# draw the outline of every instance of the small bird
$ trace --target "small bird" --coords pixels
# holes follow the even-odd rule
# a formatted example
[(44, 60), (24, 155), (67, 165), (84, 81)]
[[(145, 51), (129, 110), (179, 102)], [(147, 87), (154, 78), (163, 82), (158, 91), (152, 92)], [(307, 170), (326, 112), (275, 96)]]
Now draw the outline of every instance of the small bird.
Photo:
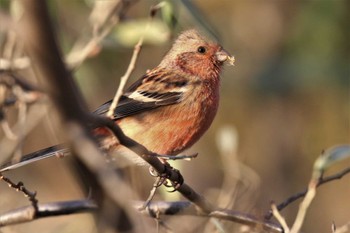
[[(202, 37), (197, 30), (192, 29), (182, 32), (177, 38), (168, 52), (157, 67), (149, 71), (127, 89), (120, 100), (112, 118), (121, 128), (126, 135), (144, 146), (151, 151), (163, 155), (176, 155), (192, 146), (205, 132), (210, 126), (217, 112), (219, 101), (220, 73), (224, 63), (234, 64), (235, 59), (218, 44)], [(6, 171), (38, 160), (56, 155), (60, 149), (63, 154), (68, 151), (59, 147), (51, 147), (23, 157), (22, 161), (16, 164), (3, 167), (0, 171)], [(94, 130), (94, 134), (102, 139), (101, 144), (103, 148), (109, 151), (116, 151), (127, 154), (119, 144), (117, 140), (107, 128), (98, 128)], [(107, 113), (112, 101), (108, 101), (97, 109), (94, 113), (102, 115)], [(142, 159), (132, 158), (138, 164)]]

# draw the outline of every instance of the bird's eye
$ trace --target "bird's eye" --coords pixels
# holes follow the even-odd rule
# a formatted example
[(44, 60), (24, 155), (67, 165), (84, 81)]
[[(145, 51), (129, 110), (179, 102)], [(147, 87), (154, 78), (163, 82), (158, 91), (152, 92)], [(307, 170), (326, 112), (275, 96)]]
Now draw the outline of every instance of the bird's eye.
[(197, 50), (199, 53), (204, 54), (206, 52), (206, 48), (202, 46), (199, 46)]

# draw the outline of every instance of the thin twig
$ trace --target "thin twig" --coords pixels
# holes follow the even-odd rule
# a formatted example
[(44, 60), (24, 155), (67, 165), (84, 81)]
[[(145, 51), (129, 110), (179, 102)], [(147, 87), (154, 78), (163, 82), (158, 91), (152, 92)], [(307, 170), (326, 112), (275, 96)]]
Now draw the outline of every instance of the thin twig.
[(31, 202), (32, 206), (36, 212), (38, 209), (38, 201), (36, 198), (36, 192), (32, 192), (27, 189), (24, 185), (23, 182), (19, 182), (16, 184), (13, 182), (8, 178), (4, 176), (0, 173), (0, 180), (2, 180), (6, 182), (9, 186), (10, 187), (16, 189), (16, 191), (20, 191), (21, 192), (27, 197), (29, 197), (29, 201)]
[(277, 208), (275, 203), (272, 203), (271, 206), (271, 208), (273, 215), (281, 225), (283, 227), (284, 231), (284, 233), (289, 233), (290, 231), (290, 230), (284, 218), (280, 213)]
[[(121, 16), (125, 10), (127, 10), (131, 3), (126, 3), (122, 0), (118, 0), (114, 1), (96, 1), (94, 7), (91, 12), (90, 17), (92, 31), (91, 32), (91, 39), (87, 43), (84, 36), (78, 39), (68, 55), (66, 57), (66, 62), (71, 69), (76, 69), (96, 48), (101, 42), (110, 32), (113, 28), (119, 21)], [(100, 17), (103, 10), (102, 16), (104, 17)]]
[(5, 136), (6, 137), (11, 140), (16, 140), (19, 138), (16, 135), (12, 130), (9, 124), (5, 119), (1, 119), (0, 122), (0, 124)]
[(1, 49), (0, 50), (0, 70), (21, 70), (30, 67), (30, 61), (29, 57), (22, 55), (23, 50), (21, 44), (22, 43), (18, 43), (16, 27), (15, 29), (14, 24), (14, 20), (9, 13), (4, 11), (0, 11), (0, 17), (1, 25), (0, 30), (2, 35), (6, 34), (5, 38), (0, 45)]
[[(24, 130), (24, 136), (28, 134), (31, 130), (41, 122), (45, 114), (45, 110), (44, 112), (43, 109), (44, 108), (43, 104), (38, 104), (36, 105), (32, 105), (27, 114), (27, 118), (26, 127)], [(19, 142), (18, 140), (13, 140), (10, 138), (3, 138), (0, 142), (0, 164), (3, 165), (5, 161), (8, 161), (17, 147)], [(12, 128), (12, 129), (15, 135), (16, 134), (21, 130), (20, 125), (18, 122)]]
[[(341, 171), (333, 175), (332, 175), (325, 177), (321, 177), (316, 186), (317, 188), (322, 185), (332, 181), (341, 179), (344, 176), (349, 173), (350, 173), (350, 167), (348, 167)], [(286, 199), (286, 200), (279, 204), (277, 206), (278, 211), (280, 211), (286, 207), (290, 204), (299, 199), (306, 196), (307, 190), (307, 189), (294, 195)], [(265, 219), (271, 219), (272, 215), (272, 211), (270, 209), (266, 215), (265, 214)]]
[(290, 230), (290, 233), (299, 233), (300, 230), (305, 218), (306, 214), (307, 211), (310, 205), (316, 194), (317, 181), (318, 180), (313, 178), (310, 182), (309, 184), (308, 191), (304, 199), (301, 203), (295, 220), (293, 225)]
[(108, 112), (107, 111), (107, 115), (108, 117), (112, 117), (115, 109), (117, 106), (120, 98), (123, 92), (124, 86), (125, 88), (126, 83), (132, 72), (135, 68), (135, 66), (139, 52), (140, 52), (143, 41), (143, 37), (145, 36), (142, 36), (136, 45), (135, 44), (134, 50), (130, 63), (126, 72), (120, 79), (120, 82), (116, 93), (114, 97)]
[(0, 84), (4, 85), (9, 88), (11, 88), (17, 85), (24, 91), (29, 92), (34, 92), (38, 93), (38, 95), (44, 91), (30, 83), (22, 77), (19, 75), (14, 73), (14, 72), (2, 70), (0, 68)]
[(31, 65), (29, 57), (20, 57), (18, 58), (14, 58), (11, 60), (3, 58), (0, 58), (0, 69), (5, 70), (10, 70), (8, 69), (15, 70), (22, 70), (27, 68)]
[(141, 50), (143, 43), (145, 34), (149, 29), (150, 27), (157, 10), (161, 7), (163, 6), (162, 2), (154, 6), (152, 6), (150, 10), (150, 17), (145, 28), (144, 32), (135, 46), (134, 49), (132, 57), (128, 67), (124, 75), (120, 78), (120, 82), (112, 102), (106, 115), (108, 117), (112, 117), (117, 106), (120, 98), (122, 96), (126, 83), (136, 66), (136, 62), (139, 54)]
[[(0, 154), (1, 152), (0, 165), (12, 155), (14, 161), (19, 161), (21, 156), (21, 150), (23, 142), (23, 139), (28, 132), (28, 128), (32, 128), (32, 125), (35, 121), (28, 114), (29, 112), (27, 111), (29, 104), (38, 103), (45, 98), (42, 90), (28, 82), (23, 78), (19, 75), (9, 71), (0, 71), (0, 85), (8, 89), (11, 93), (10, 97), (4, 96), (4, 100), (0, 104), (1, 107), (10, 107), (16, 104), (18, 111), (18, 115), (16, 125), (12, 130), (8, 123), (6, 115), (3, 110), (2, 113), (1, 126), (7, 137), (6, 139), (10, 140), (10, 143), (4, 143), (0, 142), (4, 146), (0, 146)], [(8, 149), (12, 144), (13, 146), (10, 151)], [(37, 113), (37, 115), (41, 113)]]
[(162, 178), (159, 176), (158, 176), (155, 181), (153, 185), (149, 195), (147, 199), (144, 203), (145, 204), (141, 207), (140, 211), (146, 209), (154, 197), (156, 191), (162, 183), (160, 182), (162, 182)]
[[(186, 201), (167, 202), (163, 201), (152, 201), (146, 210), (140, 211), (144, 214), (148, 215), (152, 217), (159, 215), (160, 216), (165, 215), (188, 216), (211, 217), (224, 220), (235, 222), (254, 227), (261, 227), (270, 232), (283, 232), (283, 229), (279, 225), (269, 221), (262, 221), (249, 215), (226, 209), (214, 209), (210, 212), (204, 212), (196, 207), (193, 203)], [(143, 202), (135, 202), (134, 206), (138, 209), (143, 205)]]

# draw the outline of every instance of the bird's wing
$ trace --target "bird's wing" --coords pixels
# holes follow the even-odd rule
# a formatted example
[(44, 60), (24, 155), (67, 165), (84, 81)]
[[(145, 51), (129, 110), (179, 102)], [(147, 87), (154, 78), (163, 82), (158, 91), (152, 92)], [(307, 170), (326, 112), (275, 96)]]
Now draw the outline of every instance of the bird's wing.
[[(142, 77), (127, 89), (125, 93), (121, 98), (114, 112), (114, 118), (115, 120), (130, 116), (164, 106), (176, 104), (182, 101), (183, 94), (186, 89), (187, 80), (183, 76), (172, 73), (166, 72), (163, 70), (156, 70), (148, 73)], [(112, 101), (112, 99), (98, 108), (94, 113), (102, 115), (108, 111)]]
[[(167, 105), (175, 104), (181, 102), (184, 91), (186, 91), (186, 85), (187, 83), (185, 78), (179, 75), (172, 73), (170, 75), (166, 72), (161, 70), (156, 70), (148, 73), (128, 88), (126, 92), (121, 98), (117, 107), (114, 113), (114, 119), (119, 119)], [(0, 166), (0, 172), (2, 172), (14, 169), (42, 159), (49, 158), (55, 156), (61, 157), (70, 154), (69, 150), (63, 145), (58, 145), (43, 149), (24, 156), (18, 163), (10, 163)], [(93, 113), (102, 115), (108, 111), (112, 101), (109, 101), (101, 106)]]

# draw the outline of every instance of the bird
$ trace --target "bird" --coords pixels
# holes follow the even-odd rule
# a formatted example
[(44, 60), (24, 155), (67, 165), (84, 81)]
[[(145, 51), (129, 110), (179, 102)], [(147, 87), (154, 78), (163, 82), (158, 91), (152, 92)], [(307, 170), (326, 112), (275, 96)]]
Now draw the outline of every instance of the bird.
[[(204, 37), (195, 29), (189, 29), (179, 34), (169, 51), (165, 55), (158, 66), (148, 71), (128, 88), (121, 97), (112, 117), (125, 134), (151, 151), (158, 154), (172, 156), (177, 155), (190, 147), (199, 140), (208, 129), (213, 121), (218, 109), (219, 101), (220, 75), (224, 64), (234, 65), (235, 59), (217, 43)], [(60, 146), (53, 146), (24, 156), (19, 163), (2, 166), (0, 172), (10, 170), (46, 158), (56, 155), (69, 153), (69, 150)], [(125, 156), (129, 156), (126, 148), (121, 147), (118, 141), (108, 129), (101, 127), (93, 130), (93, 134), (101, 139), (100, 143), (105, 151), (116, 151)], [(104, 115), (109, 111), (112, 99), (95, 110), (94, 114)], [(145, 163), (139, 156), (130, 156), (130, 160), (137, 164)]]

